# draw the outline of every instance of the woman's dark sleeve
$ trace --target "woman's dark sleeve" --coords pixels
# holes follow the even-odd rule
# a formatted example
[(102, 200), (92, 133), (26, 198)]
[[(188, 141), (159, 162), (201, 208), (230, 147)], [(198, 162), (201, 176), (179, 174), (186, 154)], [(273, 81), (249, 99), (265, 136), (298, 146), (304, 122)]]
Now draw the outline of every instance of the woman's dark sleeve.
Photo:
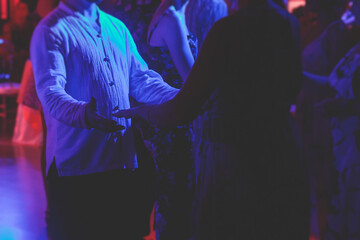
[(225, 49), (229, 49), (229, 47), (225, 48), (227, 35), (228, 35), (228, 25), (227, 20), (223, 19), (215, 24), (208, 34), (201, 48), (197, 59), (183, 87), (177, 95), (171, 100), (152, 109), (151, 114), (151, 121), (157, 125), (166, 126), (172, 126), (184, 124), (194, 119), (199, 113), (206, 100), (208, 99), (216, 87), (218, 81), (220, 81), (225, 68), (225, 62), (224, 60), (227, 54)]

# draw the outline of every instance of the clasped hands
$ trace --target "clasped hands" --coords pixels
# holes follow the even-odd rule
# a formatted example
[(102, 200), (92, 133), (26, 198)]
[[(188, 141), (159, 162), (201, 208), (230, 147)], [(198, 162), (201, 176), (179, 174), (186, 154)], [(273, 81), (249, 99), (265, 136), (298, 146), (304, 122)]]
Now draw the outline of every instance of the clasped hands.
[[(114, 132), (119, 131), (125, 129), (125, 127), (119, 124), (115, 121), (104, 117), (99, 114), (97, 110), (96, 100), (92, 97), (89, 103), (86, 105), (85, 116), (86, 121), (89, 127), (106, 132)], [(128, 109), (120, 110), (112, 115), (119, 118), (125, 117), (123, 118), (130, 118), (134, 117), (139, 116), (147, 120), (148, 120), (149, 114), (150, 109), (148, 105), (143, 105)]]
[(106, 132), (116, 132), (125, 129), (125, 127), (119, 124), (115, 121), (110, 119), (108, 119), (100, 115), (97, 110), (96, 100), (93, 96), (88, 104), (87, 102), (87, 104), (85, 108), (85, 120), (88, 126), (92, 128)]
[(120, 110), (113, 114), (113, 116), (120, 118), (124, 117), (125, 118), (141, 117), (147, 121), (150, 121), (150, 112), (152, 108), (155, 105), (148, 104), (143, 104), (133, 108)]

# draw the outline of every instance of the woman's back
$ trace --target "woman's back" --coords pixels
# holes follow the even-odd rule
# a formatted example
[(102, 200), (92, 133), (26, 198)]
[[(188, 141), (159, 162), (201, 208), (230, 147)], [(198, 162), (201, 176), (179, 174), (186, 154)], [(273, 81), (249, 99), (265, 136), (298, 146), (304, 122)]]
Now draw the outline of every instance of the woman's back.
[[(221, 78), (215, 83), (218, 89), (217, 93), (224, 105), (221, 107), (222, 111), (232, 105), (236, 105), (240, 115), (247, 113), (263, 112), (270, 108), (268, 114), (276, 114), (279, 112), (274, 112), (274, 108), (287, 112), (287, 108), (295, 99), (300, 87), (301, 79), (300, 49), (296, 33), (297, 23), (295, 18), (270, 1), (259, 6), (255, 6), (244, 9), (225, 19), (216, 27), (220, 39), (219, 43), (222, 49), (217, 57), (221, 59), (218, 71), (221, 73)], [(233, 108), (227, 110), (233, 112)], [(263, 106), (265, 102), (267, 106)]]
[[(301, 73), (300, 53), (297, 23), (294, 17), (270, 1), (264, 1), (264, 3), (247, 7), (233, 15), (218, 22), (211, 31), (203, 46), (206, 50), (210, 46), (218, 46), (207, 57), (217, 63), (207, 67), (209, 62), (204, 61), (204, 69), (208, 69), (209, 84), (215, 89), (204, 107), (202, 122), (204, 140), (196, 157), (197, 165), (201, 167), (197, 179), (196, 223), (196, 239), (265, 239), (269, 240), (304, 239), (308, 238), (308, 201), (305, 180), (299, 154), (299, 147), (296, 137), (296, 129), (289, 113), (289, 106), (293, 102), (300, 87)], [(206, 54), (200, 50), (199, 58)]]

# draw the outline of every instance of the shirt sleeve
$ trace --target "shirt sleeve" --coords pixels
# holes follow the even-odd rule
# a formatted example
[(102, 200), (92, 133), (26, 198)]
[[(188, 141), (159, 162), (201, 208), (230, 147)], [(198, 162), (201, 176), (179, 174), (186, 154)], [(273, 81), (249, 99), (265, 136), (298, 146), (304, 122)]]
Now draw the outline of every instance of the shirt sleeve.
[(85, 121), (85, 112), (86, 102), (79, 101), (70, 96), (65, 90), (65, 86), (67, 81), (64, 53), (63, 42), (60, 36), (50, 31), (50, 29), (44, 26), (40, 26), (35, 29), (31, 42), (30, 49), (31, 62), (32, 61), (36, 87), (37, 93), (42, 104), (44, 110), (48, 112), (50, 116), (67, 125), (80, 128), (87, 128)]
[(139, 102), (146, 103), (159, 104), (167, 101), (173, 98), (177, 94), (179, 90), (168, 85), (157, 72), (148, 69), (147, 65), (138, 52), (135, 44), (130, 34), (126, 28), (127, 32), (126, 37), (129, 64), (130, 68), (129, 79), (129, 87), (130, 95), (134, 98)]

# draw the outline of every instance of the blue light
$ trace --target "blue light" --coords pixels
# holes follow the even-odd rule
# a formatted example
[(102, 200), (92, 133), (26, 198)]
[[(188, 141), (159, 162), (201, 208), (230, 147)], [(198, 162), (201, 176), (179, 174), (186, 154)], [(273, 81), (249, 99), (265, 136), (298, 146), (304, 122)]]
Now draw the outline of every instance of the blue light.
[(17, 240), (16, 235), (15, 229), (9, 228), (0, 228), (0, 240)]

